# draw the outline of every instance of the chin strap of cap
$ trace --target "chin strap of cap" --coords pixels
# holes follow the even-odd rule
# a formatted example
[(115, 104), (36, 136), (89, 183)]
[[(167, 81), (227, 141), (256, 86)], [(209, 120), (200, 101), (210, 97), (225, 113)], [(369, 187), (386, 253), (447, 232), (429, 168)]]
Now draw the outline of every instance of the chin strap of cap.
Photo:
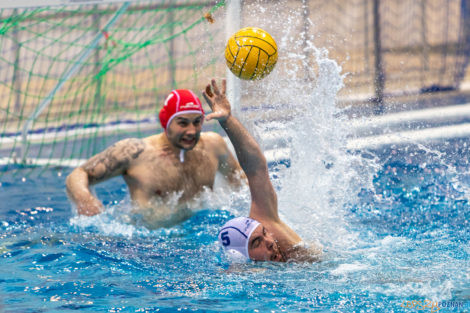
[(184, 163), (184, 157), (185, 151), (186, 150), (182, 149), (181, 148), (179, 156), (181, 164), (182, 163)]

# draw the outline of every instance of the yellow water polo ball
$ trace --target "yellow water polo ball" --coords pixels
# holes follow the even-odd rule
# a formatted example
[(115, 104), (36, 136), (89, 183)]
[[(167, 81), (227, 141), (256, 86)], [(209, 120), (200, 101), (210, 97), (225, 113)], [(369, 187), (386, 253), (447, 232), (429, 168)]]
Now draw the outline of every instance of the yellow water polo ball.
[(247, 27), (241, 29), (231, 36), (227, 43), (225, 51), (225, 57), (227, 65), (232, 73), (241, 79), (250, 80), (255, 80), (260, 79), (268, 75), (274, 67), (277, 61), (278, 56), (276, 43), (269, 33), (259, 28), (253, 27)]

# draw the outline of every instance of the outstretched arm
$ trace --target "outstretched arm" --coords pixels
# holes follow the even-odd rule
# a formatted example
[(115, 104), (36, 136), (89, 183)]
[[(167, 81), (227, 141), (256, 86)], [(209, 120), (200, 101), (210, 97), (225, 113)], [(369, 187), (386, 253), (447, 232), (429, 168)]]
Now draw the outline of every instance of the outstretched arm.
[(138, 139), (126, 139), (116, 143), (102, 152), (92, 157), (84, 164), (73, 171), (66, 179), (66, 185), (67, 193), (72, 201), (76, 204), (79, 215), (84, 215), (91, 216), (101, 213), (103, 206), (100, 200), (95, 197), (90, 190), (90, 186), (116, 176), (124, 174), (130, 163), (133, 159), (137, 158), (144, 149), (144, 144), (142, 140)]
[(222, 87), (220, 91), (214, 79), (212, 79), (211, 84), (207, 85), (203, 95), (213, 112), (206, 117), (206, 120), (217, 119), (222, 127), (226, 132), (234, 147), (240, 164), (248, 180), (252, 199), (252, 203), (250, 211), (250, 217), (260, 220), (269, 220), (279, 222), (277, 206), (277, 196), (270, 180), (266, 160), (258, 144), (245, 128), (231, 113), (231, 107), (226, 95), (226, 81), (222, 79)]

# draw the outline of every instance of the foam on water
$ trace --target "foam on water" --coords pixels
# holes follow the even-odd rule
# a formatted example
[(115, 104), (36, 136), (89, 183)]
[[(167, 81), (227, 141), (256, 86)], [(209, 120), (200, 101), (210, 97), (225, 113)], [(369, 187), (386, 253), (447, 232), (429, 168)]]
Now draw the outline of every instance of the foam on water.
[[(348, 152), (346, 147), (347, 139), (351, 134), (348, 122), (336, 104), (337, 93), (343, 86), (344, 75), (341, 67), (329, 57), (326, 49), (314, 47), (314, 39), (299, 31), (299, 21), (303, 21), (301, 10), (290, 11), (286, 14), (274, 10), (283, 5), (275, 6), (269, 21), (257, 20), (258, 25), (272, 33), (278, 43), (279, 59), (275, 69), (270, 75), (261, 81), (245, 83), (243, 87), (244, 98), (252, 101), (248, 106), (253, 109), (240, 117), (256, 137), (264, 149), (282, 147), (287, 147), (290, 152), (290, 167), (281, 170), (274, 183), (279, 189), (279, 208), (282, 217), (306, 240), (319, 240), (329, 246), (349, 247), (357, 241), (357, 237), (348, 227), (344, 219), (347, 207), (356, 202), (359, 191), (363, 188), (372, 188), (372, 178), (378, 168), (374, 158), (370, 159)], [(264, 140), (273, 130), (283, 134), (274, 146), (269, 146)], [(257, 5), (252, 5), (246, 11), (256, 16), (262, 16)]]
[[(351, 247), (357, 243), (357, 235), (349, 229), (345, 217), (348, 206), (357, 202), (358, 193), (362, 189), (373, 189), (372, 178), (378, 167), (374, 158), (367, 158), (348, 152), (346, 148), (347, 139), (351, 134), (348, 122), (336, 104), (336, 95), (343, 86), (344, 74), (341, 67), (329, 57), (327, 49), (314, 47), (314, 38), (299, 30), (303, 19), (301, 10), (284, 10), (283, 6), (288, 4), (282, 1), (276, 4), (258, 3), (247, 4), (247, 20), (254, 19), (258, 26), (265, 29), (273, 35), (278, 44), (279, 60), (273, 72), (261, 81), (242, 83), (243, 101), (250, 101), (241, 106), (251, 108), (238, 116), (258, 140), (263, 149), (287, 148), (290, 152), (290, 168), (280, 167), (273, 179), (274, 184), (278, 189), (280, 216), (307, 241), (317, 240), (332, 249)], [(248, 188), (236, 193), (222, 187), (217, 187), (214, 191), (206, 190), (189, 205), (190, 214), (206, 208), (227, 210), (236, 216), (248, 215), (249, 201)], [(132, 236), (133, 232), (146, 233), (139, 223), (130, 224), (120, 217), (129, 215), (131, 204), (128, 199), (122, 203), (114, 203), (108, 207), (105, 215), (91, 219), (73, 218), (72, 224), (86, 227), (95, 226), (105, 233), (120, 233), (126, 236)], [(284, 135), (272, 144), (265, 139), (274, 131), (281, 131)], [(158, 228), (159, 223), (154, 223), (146, 228)], [(165, 204), (170, 209), (177, 202)], [(149, 219), (161, 221), (159, 217), (153, 216)]]
[[(331, 249), (349, 248), (357, 244), (357, 234), (350, 230), (345, 219), (349, 206), (357, 202), (358, 193), (362, 189), (373, 189), (372, 179), (378, 167), (374, 158), (366, 158), (349, 152), (346, 147), (347, 139), (351, 134), (347, 119), (341, 114), (342, 110), (336, 106), (336, 95), (343, 86), (344, 74), (341, 67), (329, 57), (327, 49), (314, 47), (314, 39), (299, 31), (299, 21), (303, 20), (301, 10), (281, 11), (282, 3), (269, 8), (269, 20), (258, 19), (267, 10), (265, 4), (250, 4), (246, 11), (256, 18), (258, 26), (273, 34), (278, 44), (279, 59), (275, 69), (269, 76), (261, 81), (242, 83), (243, 99), (249, 99), (249, 110), (238, 116), (258, 140), (263, 149), (289, 148), (290, 154), (290, 168), (280, 167), (272, 180), (278, 191), (280, 216), (307, 241), (317, 240)], [(157, 223), (131, 223), (121, 216), (130, 216), (130, 203), (128, 199), (120, 203), (111, 204), (103, 215), (90, 219), (77, 217), (72, 218), (72, 224), (83, 227), (96, 227), (105, 234), (120, 234), (126, 236), (147, 233), (146, 228), (157, 228), (165, 217), (151, 216), (145, 217)], [(214, 191), (206, 190), (188, 205), (189, 214), (208, 208), (227, 210), (236, 216), (248, 215), (249, 196), (247, 187), (240, 192), (234, 192), (219, 184)], [(284, 135), (272, 145), (264, 140), (274, 131), (281, 131)], [(175, 206), (178, 198), (177, 193), (173, 201), (164, 205), (169, 208)]]
[[(290, 166), (273, 166), (271, 176), (278, 193), (280, 216), (307, 241), (319, 241), (327, 251), (324, 262), (319, 264), (282, 266), (269, 264), (259, 266), (270, 274), (241, 270), (236, 278), (223, 274), (223, 286), (232, 279), (237, 283), (241, 277), (246, 285), (234, 284), (229, 291), (233, 293), (251, 288), (257, 280), (277, 283), (288, 278), (287, 286), (297, 286), (300, 281), (316, 280), (322, 292), (350, 294), (352, 281), (356, 294), (374, 294), (400, 300), (418, 296), (436, 300), (455, 298), (455, 289), (465, 294), (468, 271), (462, 270), (470, 250), (464, 247), (463, 255), (443, 254), (442, 246), (454, 247), (445, 222), (441, 222), (439, 231), (427, 226), (439, 214), (425, 212), (439, 201), (432, 198), (442, 196), (445, 200), (469, 200), (468, 165), (454, 166), (443, 153), (426, 145), (419, 146), (420, 153), (413, 154), (403, 151), (403, 164), (418, 164), (416, 180), (425, 180), (434, 175), (449, 177), (448, 181), (428, 188), (412, 180), (409, 184), (414, 186), (404, 194), (398, 193), (409, 188), (405, 185), (374, 182), (377, 174), (387, 180), (390, 173), (397, 170), (393, 165), (383, 168), (388, 159), (382, 160), (372, 153), (358, 154), (347, 150), (347, 140), (354, 135), (342, 111), (336, 104), (336, 95), (342, 87), (345, 76), (339, 64), (330, 58), (326, 49), (314, 47), (315, 38), (298, 31), (303, 12), (296, 10), (280, 10), (286, 1), (276, 1), (273, 5), (255, 3), (247, 5), (248, 18), (256, 19), (256, 25), (270, 32), (278, 43), (279, 61), (273, 72), (261, 81), (242, 83), (243, 107), (238, 116), (256, 138), (264, 150), (286, 148), (290, 151)], [(131, 206), (126, 199), (123, 203), (111, 204), (106, 214), (90, 219), (72, 218), (72, 225), (96, 229), (103, 234), (131, 236), (154, 236), (159, 233), (178, 232), (178, 227), (154, 230), (127, 222), (119, 216)], [(247, 215), (250, 201), (247, 188), (235, 193), (220, 184), (212, 191), (205, 191), (191, 205), (192, 212), (196, 213), (202, 209), (220, 210), (234, 216)], [(303, 288), (288, 289), (300, 297), (309, 297), (315, 290), (313, 284), (306, 284)], [(405, 200), (416, 198), (427, 191), (431, 196), (415, 201), (420, 207), (407, 207)], [(215, 243), (197, 248), (216, 256), (219, 250)], [(284, 135), (274, 140), (270, 136), (273, 132)], [(361, 221), (358, 228), (351, 220), (351, 214), (352, 218)], [(213, 234), (217, 233), (216, 224), (213, 228)], [(420, 156), (424, 161), (415, 162)]]
[[(181, 192), (176, 192), (165, 201), (155, 199), (154, 207), (147, 209), (135, 209), (129, 197), (129, 196), (118, 202), (115, 201), (105, 206), (104, 213), (91, 217), (74, 215), (70, 220), (71, 225), (108, 235), (115, 235), (127, 237), (153, 235), (159, 232), (171, 232), (172, 227), (177, 226), (199, 211), (209, 208), (231, 211), (235, 216), (247, 215), (250, 201), (248, 187), (244, 186), (238, 188), (234, 188), (228, 185), (218, 174), (216, 180), (213, 190), (206, 188), (183, 206), (178, 205), (178, 201), (181, 196)], [(72, 212), (76, 212), (76, 208), (72, 208)]]
[[(336, 276), (343, 276), (347, 281), (357, 280), (364, 292), (373, 292), (406, 297), (414, 294), (434, 299), (448, 299), (452, 297), (451, 289), (456, 288), (453, 270), (465, 279), (458, 267), (464, 263), (457, 257), (448, 257), (453, 263), (452, 269), (442, 267), (447, 261), (434, 255), (437, 251), (428, 251), (427, 247), (435, 240), (446, 246), (451, 245), (446, 238), (445, 223), (442, 227), (443, 234), (434, 234), (426, 225), (422, 225), (423, 238), (411, 240), (404, 235), (382, 235), (367, 224), (368, 229), (358, 229), (350, 224), (351, 208), (358, 207), (357, 214), (385, 217), (389, 214), (405, 211), (400, 223), (413, 223), (434, 213), (424, 212), (433, 206), (432, 190), (421, 188), (419, 183), (402, 197), (417, 198), (420, 193), (430, 192), (429, 200), (423, 199), (430, 207), (413, 209), (394, 193), (408, 188), (397, 184), (395, 192), (393, 184), (382, 192), (374, 180), (390, 158), (380, 159), (373, 153), (357, 154), (346, 149), (347, 139), (355, 136), (349, 122), (335, 102), (337, 94), (342, 87), (345, 76), (340, 65), (329, 57), (326, 49), (315, 47), (315, 39), (300, 31), (303, 21), (302, 10), (278, 10), (289, 6), (287, 2), (280, 1), (266, 9), (267, 3), (251, 3), (245, 11), (248, 15), (247, 20), (256, 20), (256, 25), (271, 33), (278, 44), (279, 52), (278, 63), (272, 73), (261, 81), (242, 83), (243, 99), (249, 100), (248, 108), (239, 117), (259, 141), (263, 149), (287, 147), (290, 152), (290, 167), (285, 168), (281, 166), (273, 176), (274, 184), (278, 190), (280, 216), (307, 241), (319, 240), (329, 252), (323, 265), (325, 270)], [(416, 147), (397, 152), (403, 154), (404, 166), (409, 163), (418, 164), (425, 173), (449, 177), (448, 186), (435, 186), (447, 190), (436, 190), (437, 198), (443, 194), (450, 202), (459, 199), (468, 200), (468, 161), (459, 168), (446, 159), (455, 159), (455, 155), (447, 155), (427, 145), (418, 145), (418, 153), (411, 152)], [(390, 230), (400, 219), (395, 216), (377, 220), (378, 224), (390, 222)], [(274, 144), (269, 133), (283, 134)], [(397, 150), (391, 150), (390, 159), (396, 157)], [(424, 162), (416, 162), (419, 157), (424, 157)], [(396, 170), (392, 164), (389, 171)], [(404, 175), (411, 176), (405, 169)], [(269, 10), (269, 16), (262, 13)], [(427, 179), (424, 175), (418, 179)]]

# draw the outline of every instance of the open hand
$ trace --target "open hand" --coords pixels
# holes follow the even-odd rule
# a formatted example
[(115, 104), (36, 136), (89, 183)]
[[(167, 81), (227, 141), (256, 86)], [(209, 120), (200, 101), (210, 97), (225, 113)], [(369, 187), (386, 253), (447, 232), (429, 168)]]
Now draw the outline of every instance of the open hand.
[(226, 96), (226, 81), (224, 78), (222, 81), (222, 87), (220, 91), (215, 80), (216, 79), (212, 79), (210, 84), (207, 85), (205, 90), (202, 93), (205, 99), (213, 112), (206, 116), (206, 121), (210, 121), (212, 119), (216, 119), (220, 121), (225, 121), (231, 114), (231, 106)]

